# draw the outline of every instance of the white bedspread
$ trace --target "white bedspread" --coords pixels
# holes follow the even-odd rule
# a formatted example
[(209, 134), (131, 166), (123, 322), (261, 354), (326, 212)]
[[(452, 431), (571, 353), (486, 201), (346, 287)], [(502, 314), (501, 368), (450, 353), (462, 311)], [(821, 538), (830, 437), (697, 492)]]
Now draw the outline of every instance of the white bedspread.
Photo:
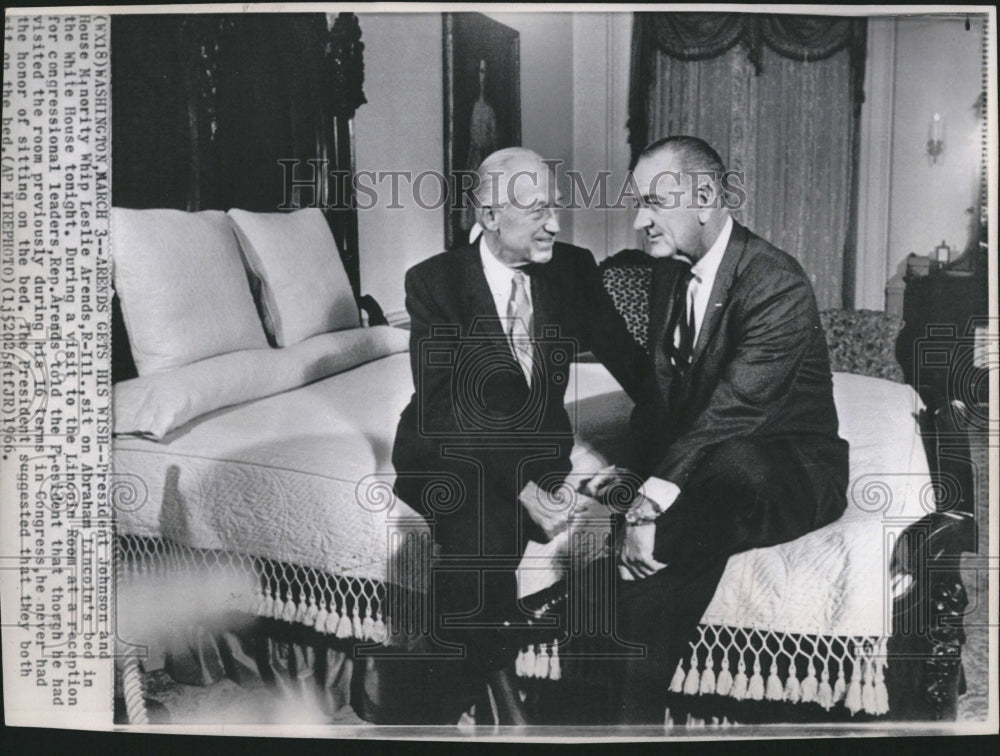
[(834, 374), (834, 391), (840, 422), (840, 435), (850, 443), (850, 471), (847, 509), (839, 521), (787, 544), (747, 552), (730, 558), (720, 585), (704, 616), (702, 623), (761, 628), (786, 632), (849, 636), (888, 636), (891, 632), (891, 593), (889, 583), (889, 566), (896, 537), (910, 524), (936, 509), (928, 465), (915, 414), (922, 405), (911, 387), (884, 380), (848, 374)]
[(119, 514), (120, 532), (134, 535), (163, 536), (192, 547), (237, 551), (319, 569), (338, 575), (384, 579), (389, 527), (394, 516), (419, 517), (404, 504), (389, 498), (368, 503), (355, 496), (359, 483), (375, 473), (390, 487), (394, 478), (390, 458), (397, 418), (413, 392), (407, 353), (389, 356), (299, 388), (204, 415), (157, 442), (135, 437), (117, 437), (114, 444), (114, 463), (119, 482), (124, 474), (146, 489), (145, 503), (133, 512)]
[[(401, 517), (411, 530), (421, 517), (389, 492), (395, 476), (390, 457), (398, 419), (413, 390), (407, 353), (391, 355), (291, 391), (209, 413), (167, 435), (162, 442), (134, 436), (120, 436), (114, 439), (114, 468), (118, 484), (137, 488), (136, 504), (118, 512), (119, 530), (125, 534), (167, 538), (190, 547), (236, 551), (318, 569), (339, 575), (385, 579), (390, 532)], [(613, 455), (619, 423), (632, 404), (600, 364), (577, 365), (584, 380), (574, 380), (567, 392), (572, 414), (590, 443), (582, 441), (574, 456), (583, 469), (597, 470)]]
[[(387, 495), (394, 477), (390, 457), (397, 420), (412, 391), (407, 353), (391, 355), (301, 388), (207, 414), (157, 442), (135, 437), (117, 437), (113, 445), (116, 482), (137, 486), (140, 503), (118, 515), (120, 533), (166, 537), (190, 547), (236, 551), (347, 576), (384, 580), (391, 533), (397, 518), (416, 518), (411, 508)], [(851, 444), (851, 502), (841, 521), (789, 544), (733, 557), (703, 622), (844, 635), (882, 635), (888, 618), (887, 577), (892, 535), (932, 508), (927, 465), (913, 416), (919, 402), (909, 387), (875, 379), (837, 373), (834, 386), (843, 435)], [(567, 398), (579, 441), (573, 465), (582, 474), (615, 460), (631, 404), (601, 365), (576, 365)], [(838, 587), (836, 602), (826, 602), (829, 587)], [(557, 539), (542, 550), (555, 551), (566, 541)], [(557, 575), (534, 575), (549, 581)]]
[[(922, 404), (911, 387), (880, 379), (842, 373), (834, 373), (834, 395), (840, 422), (840, 435), (850, 443), (850, 471), (847, 509), (839, 521), (787, 544), (745, 552), (731, 557), (719, 586), (702, 619), (702, 624), (761, 629), (802, 634), (881, 637), (891, 633), (891, 597), (888, 569), (896, 537), (907, 526), (935, 508), (926, 456), (915, 417)], [(616, 385), (599, 365), (583, 365), (588, 389), (581, 392), (581, 424), (588, 447), (586, 457), (602, 458), (626, 429), (628, 400), (620, 393), (600, 393), (599, 386), (610, 392)], [(555, 555), (565, 555), (567, 538), (565, 534), (544, 545), (529, 544), (521, 573), (520, 595), (528, 595), (555, 581), (559, 573), (546, 567)]]

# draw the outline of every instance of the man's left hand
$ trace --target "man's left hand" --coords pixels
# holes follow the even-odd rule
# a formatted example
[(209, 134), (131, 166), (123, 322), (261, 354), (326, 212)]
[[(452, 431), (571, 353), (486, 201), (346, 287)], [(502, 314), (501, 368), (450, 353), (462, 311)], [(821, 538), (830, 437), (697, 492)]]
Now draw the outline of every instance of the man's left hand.
[(653, 557), (656, 530), (655, 523), (647, 523), (638, 525), (628, 525), (625, 529), (619, 545), (619, 575), (624, 580), (636, 580), (649, 577), (668, 565), (656, 561)]
[(591, 518), (603, 515), (607, 517), (607, 510), (596, 501), (567, 487), (563, 487), (551, 492), (542, 489), (530, 480), (519, 495), (519, 501), (531, 518), (550, 540), (566, 529), (573, 517)]

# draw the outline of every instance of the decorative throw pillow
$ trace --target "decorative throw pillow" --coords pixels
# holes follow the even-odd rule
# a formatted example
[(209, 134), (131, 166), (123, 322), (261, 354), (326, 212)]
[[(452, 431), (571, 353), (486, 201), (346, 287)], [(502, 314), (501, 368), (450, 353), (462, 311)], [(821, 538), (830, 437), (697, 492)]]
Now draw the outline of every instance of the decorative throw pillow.
[(820, 311), (820, 320), (827, 339), (832, 371), (882, 378), (900, 383), (904, 382), (903, 371), (897, 360), (895, 350), (897, 337), (902, 326), (902, 320), (881, 311), (832, 309)]
[(611, 297), (617, 310), (624, 320), (631, 335), (640, 346), (647, 349), (649, 322), (649, 297), (652, 275), (652, 259), (637, 249), (626, 249), (604, 260), (600, 266), (603, 284)]
[(232, 208), (228, 213), (241, 243), (248, 268), (259, 280), (264, 325), (277, 347), (290, 346), (316, 334), (358, 327), (360, 322), (356, 301), (333, 236), (323, 215), (318, 209), (306, 209), (290, 213), (255, 213)]
[(251, 295), (237, 241), (222, 211), (187, 212), (169, 209), (112, 209), (112, 240), (113, 278), (137, 371), (142, 376), (232, 351), (266, 347), (267, 341)]

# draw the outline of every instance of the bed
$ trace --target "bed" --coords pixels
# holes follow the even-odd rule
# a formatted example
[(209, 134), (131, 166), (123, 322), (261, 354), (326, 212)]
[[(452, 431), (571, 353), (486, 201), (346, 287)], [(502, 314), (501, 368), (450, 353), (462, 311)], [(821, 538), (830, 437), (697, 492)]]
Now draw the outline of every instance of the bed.
[[(124, 596), (150, 595), (150, 588), (175, 597), (155, 581), (177, 577), (189, 585), (157, 623), (162, 629), (229, 613), (261, 617), (310, 630), (307, 646), (341, 641), (337, 653), (350, 656), (353, 643), (392, 644), (394, 616), (385, 587), (396, 584), (415, 596), (425, 595), (433, 577), (432, 536), (424, 520), (392, 495), (391, 449), (398, 416), (412, 392), (406, 332), (386, 325), (361, 326), (334, 239), (315, 209), (286, 214), (113, 209), (115, 282), (140, 375), (115, 384), (113, 466)], [(685, 701), (768, 702), (871, 718), (891, 715), (893, 697), (905, 702), (910, 692), (891, 686), (891, 644), (904, 639), (889, 608), (921, 583), (919, 571), (900, 563), (899, 547), (937, 508), (919, 423), (920, 400), (909, 386), (884, 379), (836, 372), (834, 386), (842, 434), (852, 445), (849, 507), (840, 521), (788, 544), (733, 556), (690, 650), (666, 685), (681, 700), (671, 708), (681, 712)], [(582, 361), (574, 364), (567, 399), (576, 430), (573, 474), (583, 476), (621, 457), (630, 402), (601, 364)], [(607, 518), (584, 521), (547, 544), (531, 544), (521, 570), (521, 595), (544, 593), (581, 560), (578, 544), (590, 543), (589, 559), (608, 548)], [(517, 667), (524, 680), (551, 682), (586, 673), (587, 660), (559, 654), (573, 628), (561, 626), (551, 642), (524, 648)], [(294, 287), (324, 285), (317, 262), (331, 270), (322, 297)], [(284, 263), (300, 257), (293, 269), (311, 272), (288, 284)], [(171, 640), (151, 630), (150, 645)], [(129, 606), (119, 605), (120, 618), (129, 625)], [(207, 609), (196, 586), (214, 598)], [(255, 306), (251, 291), (264, 291)]]

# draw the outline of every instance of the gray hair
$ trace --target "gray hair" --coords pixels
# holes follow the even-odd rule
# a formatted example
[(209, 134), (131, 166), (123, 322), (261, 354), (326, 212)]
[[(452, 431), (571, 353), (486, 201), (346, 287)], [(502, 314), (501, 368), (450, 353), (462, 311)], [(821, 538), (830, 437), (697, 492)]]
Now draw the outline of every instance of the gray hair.
[(531, 149), (523, 147), (510, 147), (493, 152), (482, 161), (477, 170), (477, 183), (473, 193), (478, 213), (485, 207), (496, 207), (508, 203), (508, 181), (515, 165), (524, 161), (536, 162), (543, 170), (548, 171), (541, 156)]

